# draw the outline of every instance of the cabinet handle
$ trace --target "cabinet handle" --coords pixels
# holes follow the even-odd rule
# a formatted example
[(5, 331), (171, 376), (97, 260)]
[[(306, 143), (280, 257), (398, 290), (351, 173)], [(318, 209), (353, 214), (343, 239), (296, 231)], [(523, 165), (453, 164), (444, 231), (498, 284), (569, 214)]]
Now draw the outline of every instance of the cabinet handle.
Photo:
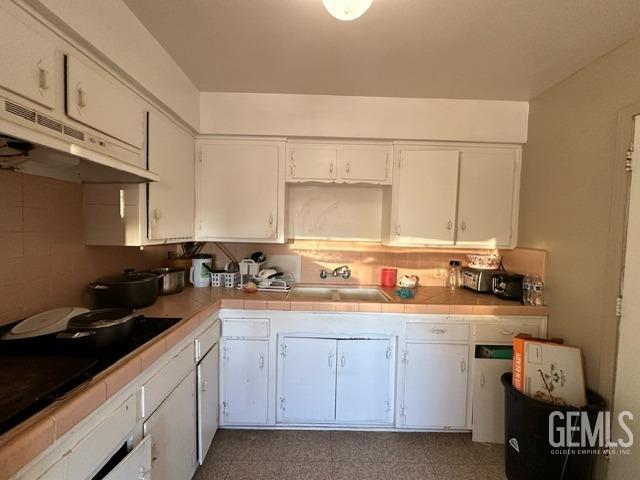
[(511, 330), (504, 330), (500, 331), (500, 335), (511, 336), (515, 334), (515, 332)]
[(328, 357), (328, 363), (329, 367), (333, 368), (333, 360), (334, 354), (332, 353), (330, 353)]
[(334, 167), (333, 162), (330, 162), (329, 165), (329, 170), (330, 174), (333, 174)]
[(39, 73), (38, 78), (39, 88), (43, 90), (47, 90), (49, 87), (48, 75), (48, 71), (44, 68), (41, 66), (42, 61), (41, 59), (38, 63), (38, 69)]
[(223, 401), (223, 415), (225, 419), (228, 417), (228, 403), (225, 401)]
[(341, 358), (341, 367), (344, 368), (346, 363), (346, 360), (344, 355), (342, 355)]
[(429, 330), (431, 331), (430, 332), (434, 334), (441, 335), (446, 333), (448, 331), (445, 329), (439, 329), (433, 328)]
[(260, 369), (264, 369), (265, 363), (265, 358), (264, 354), (260, 354), (259, 361), (259, 367)]
[(465, 221), (462, 221), (460, 227), (462, 231), (465, 231), (467, 229), (467, 225)]
[(204, 380), (202, 384), (201, 390), (203, 393), (207, 391), (208, 385), (208, 381)]
[(345, 170), (347, 175), (350, 173), (350, 164), (348, 161), (345, 166)]
[(399, 236), (400, 234), (401, 229), (399, 224), (397, 224), (395, 230), (396, 236)]
[(290, 175), (291, 177), (295, 177), (295, 166), (296, 165), (292, 164), (290, 166)]
[(462, 360), (461, 363), (461, 373), (463, 373), (465, 372), (467, 367), (466, 365), (466, 361), (464, 360)]
[(388, 179), (389, 167), (389, 155), (387, 152), (386, 156), (385, 171), (385, 180)]
[(485, 386), (485, 378), (483, 374), (480, 374), (479, 381), (480, 379), (480, 386), (483, 387)]
[(451, 220), (449, 220), (447, 224), (447, 230), (452, 230), (453, 226), (453, 224)]
[(270, 214), (268, 222), (269, 222), (269, 226), (273, 226), (274, 217), (273, 214)]
[(82, 87), (78, 87), (77, 91), (78, 95), (78, 106), (82, 108), (84, 108), (87, 104), (87, 96), (85, 91)]
[(158, 209), (154, 209), (153, 212), (153, 223), (156, 224), (157, 224), (159, 220), (161, 215), (160, 216), (160, 212)]
[(151, 457), (152, 462), (155, 462), (159, 457), (158, 448), (156, 443), (153, 443), (151, 448), (152, 454), (152, 459)]

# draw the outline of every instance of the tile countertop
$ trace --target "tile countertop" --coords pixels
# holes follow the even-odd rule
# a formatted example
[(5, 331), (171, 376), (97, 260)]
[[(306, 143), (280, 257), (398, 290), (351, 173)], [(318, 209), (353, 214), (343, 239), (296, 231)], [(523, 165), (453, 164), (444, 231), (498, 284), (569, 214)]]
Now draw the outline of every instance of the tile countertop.
[(343, 312), (487, 315), (548, 315), (548, 307), (533, 307), (498, 299), (492, 295), (484, 295), (465, 290), (454, 290), (444, 287), (417, 287), (413, 299), (402, 299), (395, 294), (395, 289), (385, 289), (386, 294), (393, 300), (387, 303), (312, 301), (288, 301), (284, 292), (258, 292), (249, 294), (235, 289), (189, 287), (179, 294), (159, 297), (155, 304), (138, 312), (150, 317), (177, 317), (183, 320), (96, 376), (87, 384), (65, 399), (53, 403), (10, 431), (0, 436), (0, 478), (8, 478), (47, 448), (131, 381), (165, 353), (197, 328), (220, 308), (239, 309), (298, 311), (324, 311)]

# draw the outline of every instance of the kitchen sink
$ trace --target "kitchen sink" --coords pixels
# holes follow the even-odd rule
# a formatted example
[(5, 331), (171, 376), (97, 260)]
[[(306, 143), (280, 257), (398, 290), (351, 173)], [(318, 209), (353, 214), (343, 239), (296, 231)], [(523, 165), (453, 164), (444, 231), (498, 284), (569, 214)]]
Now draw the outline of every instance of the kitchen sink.
[(375, 287), (338, 287), (308, 286), (300, 285), (295, 287), (287, 296), (287, 300), (314, 301), (338, 301), (369, 302), (386, 303), (390, 301), (389, 297), (379, 289)]

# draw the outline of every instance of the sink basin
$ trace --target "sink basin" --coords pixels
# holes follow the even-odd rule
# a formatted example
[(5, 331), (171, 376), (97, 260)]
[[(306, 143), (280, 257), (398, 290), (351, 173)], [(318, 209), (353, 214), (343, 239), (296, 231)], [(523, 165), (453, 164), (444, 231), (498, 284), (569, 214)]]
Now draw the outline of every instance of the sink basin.
[(287, 300), (316, 301), (338, 301), (369, 302), (386, 303), (390, 301), (388, 297), (379, 289), (374, 287), (334, 287), (312, 286), (296, 286), (287, 296)]

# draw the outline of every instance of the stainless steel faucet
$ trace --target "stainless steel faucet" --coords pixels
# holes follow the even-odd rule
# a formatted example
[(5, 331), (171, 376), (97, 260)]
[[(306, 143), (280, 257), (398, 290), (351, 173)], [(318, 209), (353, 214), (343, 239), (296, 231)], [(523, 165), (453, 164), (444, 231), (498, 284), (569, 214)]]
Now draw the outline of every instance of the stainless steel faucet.
[[(332, 276), (335, 277), (342, 276), (343, 279), (349, 279), (352, 273), (348, 265), (344, 265), (334, 269), (332, 272)], [(320, 272), (320, 276), (322, 279), (326, 279), (329, 273), (323, 268)]]

